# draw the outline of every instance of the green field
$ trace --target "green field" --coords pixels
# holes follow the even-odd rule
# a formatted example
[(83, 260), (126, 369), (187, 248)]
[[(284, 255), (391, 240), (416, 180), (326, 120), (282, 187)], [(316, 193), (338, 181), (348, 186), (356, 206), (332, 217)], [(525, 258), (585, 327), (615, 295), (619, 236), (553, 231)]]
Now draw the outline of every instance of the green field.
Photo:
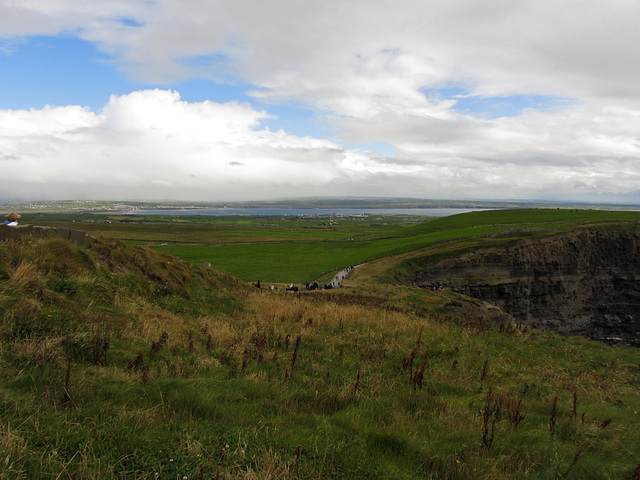
[[(363, 225), (362, 221), (346, 224), (342, 230), (343, 239), (333, 231), (312, 230), (308, 231), (292, 230), (281, 232), (287, 235), (286, 239), (265, 243), (265, 231), (253, 230), (247, 239), (252, 238), (254, 242), (212, 245), (182, 245), (157, 247), (187, 261), (195, 263), (209, 262), (216, 268), (247, 281), (280, 282), (290, 282), (299, 283), (314, 279), (326, 280), (334, 272), (351, 265), (356, 265), (379, 258), (427, 248), (431, 245), (454, 241), (474, 241), (475, 246), (486, 244), (504, 244), (523, 237), (542, 236), (591, 225), (598, 228), (610, 228), (623, 222), (630, 228), (629, 222), (640, 221), (640, 212), (611, 212), (580, 210), (506, 210), (479, 212), (426, 220), (418, 218), (384, 226)], [(487, 239), (486, 235), (517, 230), (513, 235)], [(321, 241), (304, 241), (304, 236), (323, 237)]]
[(433, 247), (444, 242), (464, 242), (466, 248), (509, 243), (524, 237), (544, 236), (590, 225), (596, 228), (633, 228), (640, 219), (640, 212), (618, 211), (553, 209), (514, 209), (510, 210), (495, 210), (437, 218), (386, 215), (306, 217), (283, 216), (263, 217), (153, 216), (78, 214), (45, 214), (25, 216), (24, 222), (84, 229), (95, 235), (113, 236), (132, 244), (152, 245), (156, 249), (169, 252), (190, 263), (210, 263), (215, 268), (248, 282), (260, 280), (264, 283), (300, 283), (312, 280), (326, 281), (335, 272), (349, 266), (388, 256)]

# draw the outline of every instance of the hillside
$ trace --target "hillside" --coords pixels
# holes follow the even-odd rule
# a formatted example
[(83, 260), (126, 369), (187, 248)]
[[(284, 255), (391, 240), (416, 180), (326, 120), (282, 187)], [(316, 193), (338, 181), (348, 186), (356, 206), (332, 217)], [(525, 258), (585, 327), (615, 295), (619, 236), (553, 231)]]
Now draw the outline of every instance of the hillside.
[(443, 287), (492, 304), (508, 313), (516, 323), (544, 330), (553, 330), (568, 335), (579, 335), (613, 344), (640, 345), (640, 231), (636, 213), (630, 211), (627, 218), (603, 212), (586, 215), (581, 212), (510, 211), (497, 213), (475, 214), (435, 220), (421, 227), (432, 229), (441, 239), (446, 231), (451, 233), (444, 241), (434, 242), (424, 248), (368, 264), (361, 268), (348, 284), (355, 285), (359, 282), (396, 282), (419, 287)]
[(61, 239), (24, 239), (0, 243), (0, 479), (75, 478), (215, 478), (238, 479), (308, 478), (398, 479), (629, 478), (640, 473), (640, 416), (640, 351), (508, 325), (501, 310), (450, 291), (435, 292), (408, 286), (369, 284), (339, 291), (298, 293), (259, 290), (211, 268), (184, 263), (167, 254), (102, 238), (86, 250)]

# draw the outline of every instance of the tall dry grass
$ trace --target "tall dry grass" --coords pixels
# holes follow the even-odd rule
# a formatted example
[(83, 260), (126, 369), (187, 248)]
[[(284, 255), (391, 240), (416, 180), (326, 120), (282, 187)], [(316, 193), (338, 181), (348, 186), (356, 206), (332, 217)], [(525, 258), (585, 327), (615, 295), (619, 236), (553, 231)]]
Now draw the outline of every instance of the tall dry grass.
[(35, 293), (36, 294), (42, 291), (45, 279), (43, 275), (40, 271), (36, 263), (24, 261), (17, 265), (10, 275), (10, 284), (23, 292)]
[(281, 294), (280, 293), (252, 293), (249, 298), (251, 304), (256, 312), (256, 320), (268, 325), (289, 324), (298, 324), (319, 327), (327, 327), (372, 326), (402, 330), (413, 328), (414, 324), (408, 318), (416, 322), (425, 322), (425, 320), (403, 312), (393, 311), (377, 308), (377, 305), (367, 306), (366, 298), (359, 304), (351, 304), (343, 299), (341, 295), (337, 293), (329, 297), (316, 298), (313, 294), (305, 295)]
[(0, 461), (0, 480), (21, 478), (25, 478), (21, 476), (21, 465), (24, 460), (29, 454), (29, 441), (22, 435), (21, 431), (10, 424), (0, 425)]

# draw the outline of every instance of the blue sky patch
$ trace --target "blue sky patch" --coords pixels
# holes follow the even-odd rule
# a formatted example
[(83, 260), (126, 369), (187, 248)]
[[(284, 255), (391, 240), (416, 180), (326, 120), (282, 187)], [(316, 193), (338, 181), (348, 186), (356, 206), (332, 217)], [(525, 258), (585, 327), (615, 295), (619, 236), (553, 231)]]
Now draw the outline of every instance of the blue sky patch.
[(47, 105), (78, 105), (90, 107), (93, 111), (100, 111), (112, 94), (125, 94), (140, 88), (140, 84), (130, 81), (114, 67), (111, 57), (101, 52), (91, 43), (69, 36), (35, 36), (22, 43), (12, 45), (8, 52), (0, 53), (0, 109), (39, 109)]
[(439, 89), (430, 89), (423, 92), (431, 102), (449, 99), (455, 100), (454, 110), (466, 115), (476, 115), (493, 119), (503, 117), (509, 117), (521, 115), (525, 109), (533, 109), (541, 111), (547, 111), (556, 107), (572, 103), (571, 99), (550, 95), (515, 95), (491, 97), (485, 97), (470, 95), (466, 89), (452, 87)]
[(278, 105), (268, 104), (263, 104), (253, 101), (255, 109), (262, 109), (268, 112), (273, 118), (262, 119), (260, 128), (268, 127), (272, 131), (284, 130), (286, 133), (297, 136), (312, 136), (316, 138), (323, 138), (336, 132), (328, 132), (324, 123), (315, 110), (308, 108), (304, 106), (291, 103)]
[(128, 27), (133, 27), (138, 28), (136, 27), (141, 27), (145, 24), (132, 18), (126, 17), (119, 19), (120, 23)]

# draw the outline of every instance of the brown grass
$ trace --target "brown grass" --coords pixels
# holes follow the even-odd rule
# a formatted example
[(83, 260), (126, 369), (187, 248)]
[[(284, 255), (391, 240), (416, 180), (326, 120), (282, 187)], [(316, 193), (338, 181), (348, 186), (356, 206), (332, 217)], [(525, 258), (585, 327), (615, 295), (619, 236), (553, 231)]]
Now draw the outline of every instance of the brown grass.
[(16, 358), (32, 364), (40, 366), (47, 363), (51, 363), (59, 366), (63, 365), (65, 361), (60, 352), (60, 347), (61, 339), (40, 340), (28, 338), (23, 340), (15, 340), (12, 344), (12, 353)]
[(35, 263), (27, 262), (21, 262), (10, 275), (10, 284), (22, 291), (37, 292), (42, 290), (44, 283), (44, 279), (41, 273), (39, 272), (38, 267)]
[(288, 324), (300, 324), (307, 325), (311, 330), (316, 327), (329, 327), (372, 326), (405, 330), (409, 328), (414, 329), (415, 323), (406, 321), (408, 317), (416, 321), (425, 321), (405, 313), (386, 310), (367, 306), (366, 298), (362, 300), (362, 304), (350, 304), (346, 301), (341, 301), (341, 293), (332, 294), (329, 298), (324, 296), (316, 298), (312, 295), (296, 295), (284, 294), (266, 295), (258, 293), (252, 293), (249, 298), (256, 313), (257, 320), (267, 325)]
[(19, 470), (14, 469), (14, 462), (20, 464), (19, 460), (25, 457), (29, 454), (28, 447), (28, 441), (20, 435), (20, 431), (8, 424), (0, 426), (0, 452), (2, 452), (0, 459), (1, 464), (0, 471), (0, 480), (8, 479), (21, 478)]
[(129, 295), (124, 292), (117, 292), (114, 301), (114, 306), (119, 309), (127, 316), (134, 321), (128, 322), (132, 334), (136, 336), (140, 336), (149, 342), (155, 341), (166, 331), (171, 339), (176, 339), (181, 337), (185, 330), (185, 318), (171, 313), (151, 303), (146, 299), (140, 296), (133, 296)]

